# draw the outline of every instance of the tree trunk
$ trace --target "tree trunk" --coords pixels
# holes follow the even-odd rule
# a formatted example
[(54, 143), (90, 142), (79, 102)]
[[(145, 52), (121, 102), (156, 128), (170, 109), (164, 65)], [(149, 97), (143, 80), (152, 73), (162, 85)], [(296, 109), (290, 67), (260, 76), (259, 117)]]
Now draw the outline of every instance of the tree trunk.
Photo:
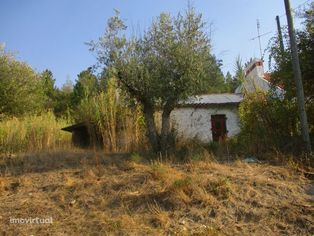
[(161, 137), (161, 149), (162, 153), (167, 153), (172, 146), (173, 145), (172, 142), (170, 135), (171, 130), (170, 117), (171, 111), (173, 110), (173, 106), (166, 104), (163, 110), (162, 117)]
[(155, 123), (154, 116), (154, 109), (149, 105), (143, 104), (144, 110), (144, 115), (147, 128), (147, 133), (149, 140), (150, 143), (154, 152), (156, 152), (156, 153), (160, 151), (160, 144), (158, 135)]

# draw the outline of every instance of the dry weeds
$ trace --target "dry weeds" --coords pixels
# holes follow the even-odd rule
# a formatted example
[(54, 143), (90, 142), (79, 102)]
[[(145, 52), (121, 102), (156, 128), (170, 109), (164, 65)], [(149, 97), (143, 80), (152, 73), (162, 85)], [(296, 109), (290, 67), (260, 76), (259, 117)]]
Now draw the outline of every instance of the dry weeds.
[[(162, 162), (145, 162), (128, 155), (116, 155), (96, 154), (99, 158), (96, 165), (95, 153), (76, 150), (43, 153), (13, 157), (3, 157), (0, 161), (0, 232), (4, 235), (312, 235), (314, 231), (314, 200), (308, 188), (314, 184), (292, 168), (281, 166), (273, 166), (266, 164), (247, 164), (240, 161), (224, 164), (207, 161), (201, 161), (184, 164), (177, 164)], [(9, 224), (10, 217), (18, 218), (53, 217), (53, 224)]]

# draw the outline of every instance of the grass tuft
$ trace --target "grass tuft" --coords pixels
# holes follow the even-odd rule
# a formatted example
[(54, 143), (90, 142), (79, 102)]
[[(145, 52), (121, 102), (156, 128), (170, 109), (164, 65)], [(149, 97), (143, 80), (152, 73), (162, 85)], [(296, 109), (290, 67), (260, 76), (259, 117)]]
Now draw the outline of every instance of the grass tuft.
[(219, 178), (219, 179), (214, 181), (210, 183), (209, 187), (209, 191), (219, 198), (224, 199), (228, 199), (232, 193), (233, 191), (232, 185), (229, 179), (227, 178)]

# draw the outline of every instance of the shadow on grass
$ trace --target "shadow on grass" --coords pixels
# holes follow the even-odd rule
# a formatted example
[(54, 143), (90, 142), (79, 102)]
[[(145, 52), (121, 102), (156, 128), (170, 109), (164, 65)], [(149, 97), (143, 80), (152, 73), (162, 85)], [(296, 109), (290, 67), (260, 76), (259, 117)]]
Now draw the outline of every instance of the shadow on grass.
[(80, 167), (83, 165), (87, 166), (108, 165), (114, 165), (122, 169), (127, 168), (126, 162), (129, 160), (129, 153), (124, 153), (106, 154), (102, 152), (96, 152), (89, 150), (61, 150), (59, 151), (51, 151), (27, 154), (23, 154), (15, 156), (4, 156), (0, 157), (0, 176), (17, 176), (22, 175), (28, 173), (40, 173), (59, 170), (66, 169), (72, 169)]

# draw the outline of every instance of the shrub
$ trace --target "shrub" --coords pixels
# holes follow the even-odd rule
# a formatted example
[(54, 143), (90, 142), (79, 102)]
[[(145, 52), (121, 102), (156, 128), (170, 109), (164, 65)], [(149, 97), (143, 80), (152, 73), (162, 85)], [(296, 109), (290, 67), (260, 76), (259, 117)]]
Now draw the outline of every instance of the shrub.
[(233, 192), (232, 185), (229, 179), (227, 178), (221, 178), (216, 181), (210, 183), (209, 187), (209, 191), (213, 193), (213, 194), (219, 198), (224, 199), (228, 199), (232, 193)]
[(255, 92), (257, 93), (247, 94), (240, 106), (240, 110), (241, 132), (239, 136), (239, 144), (243, 146), (249, 153), (263, 153), (272, 149), (284, 151), (295, 151), (296, 143), (299, 137), (298, 126), (297, 107), (294, 101), (283, 100), (262, 92)]
[(213, 154), (212, 153), (214, 152), (214, 148), (211, 147), (212, 143), (209, 144), (203, 143), (196, 139), (192, 140), (191, 140), (179, 143), (177, 149), (175, 153), (175, 160), (178, 161), (191, 162), (195, 161), (199, 161), (214, 160)]

